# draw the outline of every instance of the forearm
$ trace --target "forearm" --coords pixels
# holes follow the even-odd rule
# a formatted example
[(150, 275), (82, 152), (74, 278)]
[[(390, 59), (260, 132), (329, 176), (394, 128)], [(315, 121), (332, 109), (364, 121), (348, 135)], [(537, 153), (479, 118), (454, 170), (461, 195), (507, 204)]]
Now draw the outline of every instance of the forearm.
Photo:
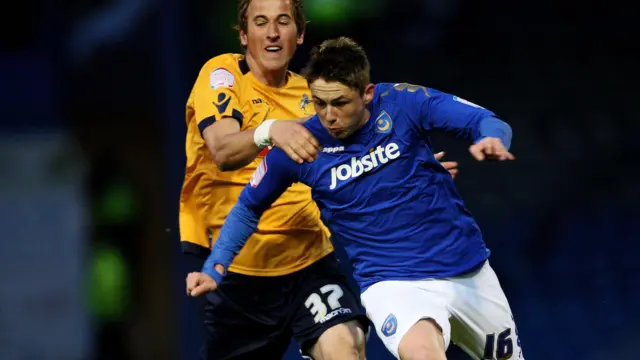
[(241, 203), (237, 203), (229, 213), (225, 222), (221, 229), (220, 235), (216, 241), (208, 258), (205, 262), (202, 271), (212, 276), (213, 278), (220, 277), (218, 272), (214, 270), (215, 265), (221, 265), (226, 270), (243, 247), (250, 236), (256, 231), (260, 215), (259, 215)]
[(217, 138), (213, 141), (207, 141), (208, 147), (212, 154), (216, 164), (221, 171), (229, 171), (238, 169), (247, 165), (253, 161), (262, 149), (255, 145), (254, 140), (254, 129), (231, 133)]

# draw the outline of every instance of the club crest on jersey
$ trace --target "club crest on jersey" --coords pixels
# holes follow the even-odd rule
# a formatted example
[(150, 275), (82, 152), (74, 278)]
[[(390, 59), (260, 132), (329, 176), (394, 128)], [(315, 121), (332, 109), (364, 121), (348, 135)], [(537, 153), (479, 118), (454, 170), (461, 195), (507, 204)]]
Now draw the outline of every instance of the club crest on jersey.
[(381, 330), (382, 333), (387, 337), (391, 336), (395, 334), (397, 330), (397, 319), (394, 314), (389, 314), (382, 325)]
[(305, 109), (307, 105), (311, 103), (311, 101), (306, 93), (302, 97), (300, 105), (300, 109)]
[(249, 182), (250, 183), (252, 187), (256, 188), (262, 180), (264, 177), (268, 169), (266, 159), (263, 159), (254, 172)]
[(311, 100), (307, 94), (304, 94), (302, 97), (300, 104), (300, 109), (304, 111), (305, 114), (313, 114), (313, 112), (308, 110), (307, 106), (312, 102)]
[(453, 96), (453, 100), (472, 107), (484, 109), (483, 107), (469, 101), (464, 99), (457, 96)]
[(390, 132), (392, 128), (393, 124), (392, 120), (390, 116), (386, 111), (382, 111), (376, 119), (375, 122), (376, 132), (380, 133), (381, 134), (386, 134)]

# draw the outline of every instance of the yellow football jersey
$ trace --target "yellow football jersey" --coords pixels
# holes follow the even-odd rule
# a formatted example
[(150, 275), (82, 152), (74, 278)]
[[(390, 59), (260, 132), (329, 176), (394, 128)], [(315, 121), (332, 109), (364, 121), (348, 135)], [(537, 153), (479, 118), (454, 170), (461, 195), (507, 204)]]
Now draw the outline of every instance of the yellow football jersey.
[[(187, 102), (186, 117), (188, 128), (186, 142), (187, 166), (180, 202), (180, 222), (181, 240), (209, 248), (218, 236), (225, 219), (258, 165), (268, 150), (263, 151), (250, 165), (236, 171), (222, 172), (218, 170), (200, 132), (215, 121), (224, 117), (233, 117), (241, 121), (241, 130), (254, 128), (267, 119), (285, 120), (305, 117), (315, 114), (310, 99), (310, 93), (305, 79), (289, 71), (287, 83), (283, 88), (272, 88), (263, 84), (252, 75), (243, 56), (236, 54), (225, 54), (209, 60), (201, 70)], [(263, 276), (277, 276), (294, 272), (310, 265), (333, 251), (328, 231), (321, 222), (319, 210), (311, 197), (311, 189), (305, 185), (298, 183), (289, 188), (263, 215), (259, 223), (257, 232), (251, 236), (246, 245), (230, 266), (230, 271), (248, 275)]]

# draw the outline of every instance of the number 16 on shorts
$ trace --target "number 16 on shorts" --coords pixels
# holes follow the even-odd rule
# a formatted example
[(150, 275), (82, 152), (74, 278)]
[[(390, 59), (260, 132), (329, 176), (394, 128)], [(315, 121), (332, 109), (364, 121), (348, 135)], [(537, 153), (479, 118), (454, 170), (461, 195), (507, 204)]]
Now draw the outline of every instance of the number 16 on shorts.
[[(509, 328), (497, 334), (488, 334), (486, 337), (483, 359), (490, 359), (505, 360), (512, 359), (514, 351), (514, 347), (512, 334), (512, 330)], [(514, 325), (514, 330), (517, 340), (517, 351), (521, 352), (521, 348), (520, 339), (517, 332), (517, 329)], [(515, 359), (522, 359), (522, 353), (516, 354)]]

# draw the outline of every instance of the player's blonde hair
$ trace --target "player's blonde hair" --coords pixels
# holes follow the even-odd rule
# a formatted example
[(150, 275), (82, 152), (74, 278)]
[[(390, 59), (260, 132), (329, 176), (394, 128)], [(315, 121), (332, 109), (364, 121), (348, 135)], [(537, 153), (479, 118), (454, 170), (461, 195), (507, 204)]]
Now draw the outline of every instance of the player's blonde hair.
[(337, 81), (357, 91), (362, 95), (366, 86), (370, 83), (370, 65), (364, 49), (353, 40), (347, 37), (339, 37), (341, 38), (326, 40), (318, 47), (312, 50), (310, 59), (306, 66), (302, 71), (302, 74), (306, 79), (309, 84), (321, 78), (326, 81)]
[[(289, 0), (291, 5), (291, 9), (294, 21), (296, 25), (298, 35), (300, 35), (304, 32), (307, 23), (304, 12), (304, 6), (302, 0)], [(248, 9), (250, 5), (252, 0), (238, 0), (238, 22), (234, 29), (239, 30), (243, 30), (246, 34), (248, 27)]]

